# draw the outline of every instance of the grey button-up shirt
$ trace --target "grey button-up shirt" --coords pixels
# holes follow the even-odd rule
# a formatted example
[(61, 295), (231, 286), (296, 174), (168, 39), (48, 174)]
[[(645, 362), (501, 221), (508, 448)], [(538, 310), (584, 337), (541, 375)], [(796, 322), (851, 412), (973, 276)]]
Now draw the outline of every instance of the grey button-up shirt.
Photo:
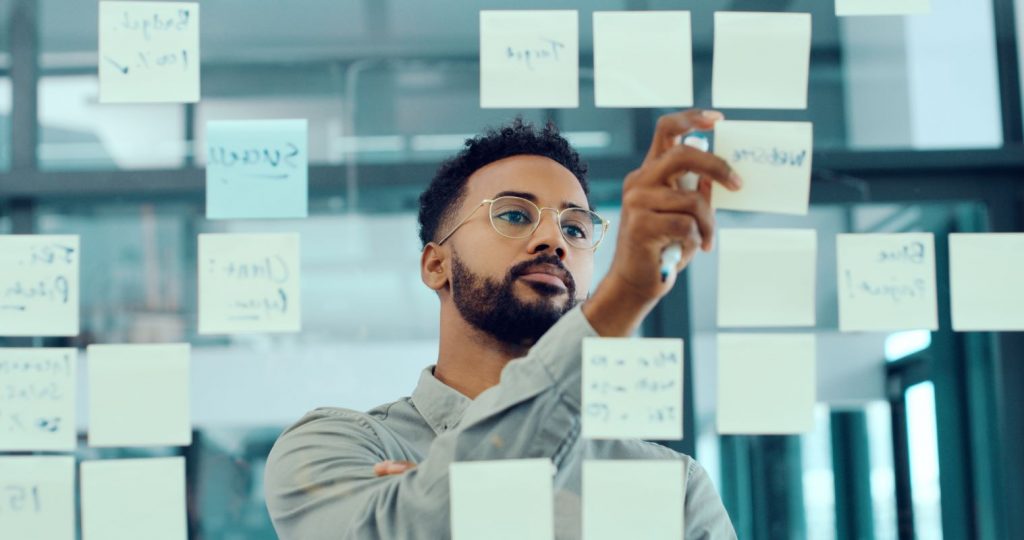
[[(692, 458), (655, 444), (637, 440), (592, 440), (580, 438), (581, 368), (581, 339), (598, 336), (578, 307), (568, 313), (532, 347), (527, 356), (509, 362), (502, 371), (500, 383), (471, 400), (434, 378), (432, 367), (425, 369), (412, 396), (381, 406), (365, 413), (339, 408), (318, 408), (281, 434), (266, 464), (265, 497), (276, 531), (282, 540), (348, 539), (353, 540), (436, 540), (450, 537), (449, 496), (449, 464), (460, 461), (536, 458), (550, 458), (558, 469), (554, 479), (556, 538), (580, 539), (581, 466), (584, 459), (676, 459), (684, 461), (685, 502), (682, 511), (687, 539), (731, 539), (737, 537), (720, 499), (705, 471)], [(373, 465), (384, 460), (408, 460), (418, 465), (403, 474), (377, 477)]]

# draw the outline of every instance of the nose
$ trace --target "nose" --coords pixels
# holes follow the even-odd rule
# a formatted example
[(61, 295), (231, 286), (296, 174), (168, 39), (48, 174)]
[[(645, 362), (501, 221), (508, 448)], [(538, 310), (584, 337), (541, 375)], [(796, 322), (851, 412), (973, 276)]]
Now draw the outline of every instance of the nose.
[[(569, 247), (564, 237), (561, 232), (558, 217), (557, 210), (545, 208), (540, 213), (538, 227), (530, 238), (528, 252), (532, 255), (539, 254), (545, 252), (553, 252), (559, 259), (564, 261)], [(552, 214), (549, 219), (545, 219), (545, 214), (548, 210)]]

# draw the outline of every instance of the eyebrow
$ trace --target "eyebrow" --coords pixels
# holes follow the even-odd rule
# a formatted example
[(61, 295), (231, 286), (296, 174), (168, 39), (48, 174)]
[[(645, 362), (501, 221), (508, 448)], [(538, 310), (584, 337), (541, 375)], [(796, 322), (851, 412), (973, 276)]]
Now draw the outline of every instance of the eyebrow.
[[(508, 191), (503, 191), (494, 195), (494, 199), (505, 196), (513, 196), (522, 198), (530, 201), (538, 205), (538, 198), (533, 194), (528, 192)], [(562, 209), (571, 208), (578, 208), (587, 209), (571, 201), (564, 201), (560, 204)]]

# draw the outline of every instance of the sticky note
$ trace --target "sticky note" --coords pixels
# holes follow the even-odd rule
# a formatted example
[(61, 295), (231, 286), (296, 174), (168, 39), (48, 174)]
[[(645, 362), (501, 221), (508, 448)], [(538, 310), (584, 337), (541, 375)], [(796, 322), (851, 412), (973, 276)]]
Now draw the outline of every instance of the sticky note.
[(452, 540), (554, 540), (553, 487), (554, 466), (549, 459), (513, 460), (459, 462), (450, 464), (450, 511)]
[(0, 336), (76, 336), (79, 332), (79, 237), (67, 235), (0, 235)]
[(816, 396), (816, 339), (814, 334), (718, 334), (718, 399), (717, 421), (719, 434), (793, 434), (811, 431), (814, 423), (813, 412)]
[(693, 105), (693, 82), (691, 17), (689, 11), (646, 11), (642, 12), (595, 12), (593, 16), (594, 38), (595, 102), (597, 107), (687, 107)]
[(261, 332), (298, 332), (301, 328), (299, 256), (299, 236), (295, 234), (199, 234), (199, 333), (206, 334)]
[(187, 540), (187, 525), (185, 479), (185, 460), (181, 457), (132, 459), (86, 461), (80, 464), (82, 539), (89, 540)]
[(584, 338), (582, 346), (582, 436), (589, 438), (607, 439), (626, 438), (677, 440), (682, 438), (683, 341), (679, 339), (655, 338)]
[(72, 348), (0, 348), (0, 451), (74, 451), (77, 445), (76, 417), (75, 413), (76, 395), (76, 372), (77, 350)]
[(930, 233), (907, 233), (903, 234), (841, 234), (837, 236), (837, 252), (839, 321), (840, 331), (893, 331), (922, 329), (937, 330), (938, 326), (934, 236)]
[(816, 313), (815, 296), (817, 243), (816, 231), (797, 229), (726, 229), (719, 232), (718, 325), (722, 327), (765, 327), (814, 326)]
[(805, 13), (716, 12), (712, 83), (712, 101), (715, 108), (806, 109), (807, 105), (811, 42), (811, 14)]
[(190, 446), (192, 439), (189, 402), (189, 378), (190, 344), (158, 344), (154, 345), (90, 345), (87, 350), (89, 421), (88, 443), (91, 447)]
[(836, 0), (836, 16), (908, 15), (927, 14), (931, 12), (931, 0)]
[(642, 538), (646, 540), (676, 540), (684, 538), (684, 522), (685, 472), (682, 460), (587, 460), (583, 462), (582, 495), (583, 538), (590, 540), (620, 540), (626, 538)]
[(7, 539), (74, 540), (76, 531), (75, 486), (75, 459), (70, 456), (53, 457), (0, 457), (0, 538)]
[(199, 3), (193, 2), (104, 1), (99, 2), (99, 75), (101, 103), (141, 103), (174, 102), (195, 103), (200, 99)]
[(579, 53), (578, 12), (574, 10), (494, 11), (480, 11), (480, 86), (481, 108), (577, 108), (579, 103)]
[(279, 218), (305, 218), (308, 214), (308, 123), (305, 119), (282, 120), (211, 121), (207, 125), (207, 154), (206, 175), (207, 217), (212, 219)]
[(952, 326), (955, 331), (1024, 331), (1024, 261), (1024, 233), (1001, 233), (969, 234), (955, 233), (949, 235)]
[(712, 188), (712, 206), (720, 209), (800, 215), (808, 214), (813, 150), (813, 124), (806, 122), (721, 121), (716, 124), (714, 153), (730, 164), (743, 180), (743, 188), (733, 193), (716, 182)]

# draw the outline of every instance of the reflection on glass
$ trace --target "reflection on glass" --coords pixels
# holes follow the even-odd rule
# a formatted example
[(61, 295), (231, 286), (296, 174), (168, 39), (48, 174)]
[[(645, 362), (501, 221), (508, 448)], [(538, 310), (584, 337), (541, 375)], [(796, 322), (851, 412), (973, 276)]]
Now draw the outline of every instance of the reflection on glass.
[(897, 540), (897, 513), (891, 425), (891, 414), (889, 402), (880, 401), (866, 404), (865, 411), (869, 447), (870, 485), (874, 523), (874, 540)]
[(931, 382), (923, 382), (908, 388), (906, 392), (911, 479), (911, 485), (915, 531), (918, 538), (942, 539), (939, 473), (934, 387)]
[(835, 538), (835, 494), (834, 473), (832, 459), (830, 409), (826, 404), (820, 404), (815, 407), (814, 416), (815, 423), (813, 431), (800, 436), (803, 473), (802, 478), (807, 531), (807, 540), (831, 540)]

